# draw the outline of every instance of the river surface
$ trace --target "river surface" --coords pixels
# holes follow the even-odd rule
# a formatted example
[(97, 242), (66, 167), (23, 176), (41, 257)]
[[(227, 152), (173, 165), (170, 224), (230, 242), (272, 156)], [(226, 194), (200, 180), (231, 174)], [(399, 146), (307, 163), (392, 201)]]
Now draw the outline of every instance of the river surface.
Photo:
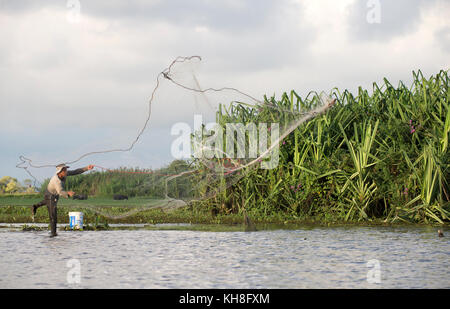
[(60, 230), (57, 237), (51, 239), (47, 231), (24, 232), (5, 228), (0, 228), (0, 288), (214, 288), (266, 288), (270, 289), (287, 288), (291, 289), (304, 288), (450, 288), (450, 234), (437, 238), (437, 227), (362, 227), (300, 228), (292, 230), (278, 229), (253, 232), (216, 232), (165, 230), (125, 230), (73, 232)]

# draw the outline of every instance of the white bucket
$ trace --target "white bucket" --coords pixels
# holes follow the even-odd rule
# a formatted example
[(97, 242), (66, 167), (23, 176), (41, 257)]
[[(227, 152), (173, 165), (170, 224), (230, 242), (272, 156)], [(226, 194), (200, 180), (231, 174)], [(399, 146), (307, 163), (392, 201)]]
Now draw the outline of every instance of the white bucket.
[(83, 213), (81, 212), (69, 212), (70, 226), (71, 229), (78, 229), (82, 230), (83, 228)]

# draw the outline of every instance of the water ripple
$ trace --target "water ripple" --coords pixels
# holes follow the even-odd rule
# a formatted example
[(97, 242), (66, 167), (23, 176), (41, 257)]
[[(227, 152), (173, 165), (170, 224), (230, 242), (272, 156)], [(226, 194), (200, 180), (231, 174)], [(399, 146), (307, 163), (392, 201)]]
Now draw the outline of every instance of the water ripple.
[[(367, 227), (315, 228), (311, 229), (263, 231), (250, 233), (238, 232), (149, 231), (141, 230), (102, 231), (75, 233), (61, 231), (57, 238), (49, 238), (47, 232), (0, 232), (0, 288), (66, 288), (70, 287), (93, 288), (450, 288), (449, 262), (450, 254), (450, 243), (448, 238), (438, 238), (434, 229), (417, 227), (405, 228)], [(68, 283), (67, 279), (69, 268), (67, 262), (73, 258), (80, 262), (81, 280), (79, 284)], [(366, 276), (371, 269), (367, 263), (371, 260), (378, 260), (380, 267), (381, 283), (369, 283)]]

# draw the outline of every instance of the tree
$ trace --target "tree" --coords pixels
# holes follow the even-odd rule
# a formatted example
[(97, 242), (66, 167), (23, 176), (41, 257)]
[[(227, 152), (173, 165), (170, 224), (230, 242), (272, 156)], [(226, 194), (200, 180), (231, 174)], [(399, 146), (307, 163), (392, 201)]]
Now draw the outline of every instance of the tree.
[(26, 179), (22, 182), (24, 183), (24, 187), (23, 189), (25, 193), (34, 193), (36, 192), (36, 188), (32, 185), (33, 183), (34, 182), (30, 179)]
[(1, 178), (0, 179), (0, 193), (15, 193), (21, 191), (21, 187), (16, 179), (9, 176), (5, 176)]

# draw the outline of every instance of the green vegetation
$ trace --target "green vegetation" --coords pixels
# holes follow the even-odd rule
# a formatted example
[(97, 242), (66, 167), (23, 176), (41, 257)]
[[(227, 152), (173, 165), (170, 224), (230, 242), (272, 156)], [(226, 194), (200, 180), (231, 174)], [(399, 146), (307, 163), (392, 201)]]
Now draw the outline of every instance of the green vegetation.
[[(114, 172), (97, 172), (68, 178), (66, 189), (96, 197), (83, 201), (61, 201), (58, 212), (64, 216), (71, 207), (86, 207), (85, 215), (88, 221), (148, 223), (177, 222), (208, 223), (226, 223), (241, 222), (244, 211), (256, 222), (317, 222), (403, 223), (443, 224), (450, 221), (449, 159), (448, 140), (450, 130), (449, 89), (449, 73), (444, 71), (427, 79), (419, 72), (413, 73), (414, 79), (411, 89), (400, 83), (396, 88), (385, 79), (382, 87), (374, 83), (372, 93), (359, 87), (357, 95), (334, 88), (332, 96), (338, 100), (334, 107), (294, 130), (280, 145), (279, 166), (271, 170), (249, 168), (243, 171), (243, 178), (223, 190), (221, 181), (205, 182), (206, 174), (199, 173), (195, 176), (176, 178), (167, 183), (164, 174), (175, 174), (201, 166), (196, 162), (174, 161), (170, 166), (156, 171), (133, 169), (122, 169)], [(317, 94), (312, 92), (303, 99), (294, 91), (282, 95), (280, 100), (265, 97), (265, 105), (254, 107), (235, 102), (229, 109), (221, 108), (217, 115), (217, 122), (223, 126), (230, 122), (250, 123), (279, 122), (282, 128), (294, 120), (292, 111), (306, 111), (315, 108), (319, 102)], [(206, 192), (217, 192), (208, 198), (193, 203), (188, 207), (170, 212), (153, 209), (146, 209), (126, 217), (112, 220), (93, 211), (92, 205), (99, 209), (108, 205), (110, 213), (119, 214), (129, 212), (129, 206), (140, 207), (151, 204), (151, 200), (164, 198), (166, 192), (173, 198), (205, 196)], [(19, 211), (12, 207), (0, 207), (0, 222), (23, 222), (29, 215), (29, 207)], [(133, 197), (125, 208), (115, 207), (111, 194), (126, 194)], [(26, 205), (13, 197), (1, 197), (0, 205)], [(48, 214), (41, 210), (37, 218), (46, 222)]]
[[(280, 144), (280, 160), (277, 168), (270, 170), (256, 169), (248, 172), (245, 177), (222, 194), (198, 204), (216, 208), (221, 212), (241, 212), (244, 208), (254, 216), (268, 216), (278, 213), (289, 214), (300, 219), (317, 218), (323, 221), (367, 221), (379, 219), (389, 222), (443, 223), (449, 221), (450, 213), (449, 166), (448, 137), (450, 131), (449, 86), (448, 72), (442, 71), (426, 80), (420, 72), (414, 75), (414, 81), (410, 90), (402, 82), (395, 88), (386, 79), (381, 87), (374, 82), (372, 94), (360, 87), (356, 96), (346, 90), (342, 93), (334, 88), (333, 94), (338, 103), (324, 114), (300, 126)], [(288, 124), (292, 119), (280, 110), (309, 110), (317, 106), (318, 96), (313, 92), (303, 99), (292, 91), (283, 94), (279, 102), (273, 96), (258, 110), (239, 103), (218, 114), (218, 122), (223, 125), (228, 122), (276, 122)]]
[(29, 179), (24, 180), (24, 184), (22, 186), (15, 178), (8, 176), (3, 176), (0, 180), (0, 194), (8, 194), (23, 193), (27, 194), (30, 193), (34, 193), (35, 191), (34, 187), (32, 185), (32, 181)]
[[(75, 191), (78, 194), (82, 194), (99, 197), (110, 197), (114, 194), (124, 194), (130, 197), (140, 196), (143, 197), (164, 198), (166, 190), (166, 179), (165, 175), (171, 175), (180, 173), (189, 169), (189, 165), (185, 161), (179, 160), (175, 160), (169, 166), (155, 170), (134, 168), (121, 168), (109, 171), (103, 172), (96, 171), (91, 173), (68, 177), (66, 181), (66, 189)], [(178, 192), (173, 188), (168, 188), (171, 195), (175, 197), (188, 194), (187, 191), (189, 187), (188, 182), (184, 185), (179, 182), (184, 180), (178, 180), (177, 190), (185, 188), (185, 192)], [(49, 178), (41, 186), (40, 191), (44, 192), (48, 184)]]
[[(152, 229), (214, 231), (248, 231), (243, 215), (238, 213), (216, 213), (207, 208), (190, 206), (169, 211), (153, 208), (146, 208), (151, 199), (139, 198), (133, 198), (121, 205), (111, 199), (94, 197), (87, 201), (75, 201), (67, 199), (61, 199), (58, 205), (58, 222), (68, 225), (69, 221), (68, 212), (73, 211), (83, 211), (84, 230), (141, 229), (139, 228)], [(380, 220), (374, 220), (370, 222), (359, 222), (325, 221), (314, 217), (301, 219), (286, 213), (277, 213), (266, 216), (251, 215), (252, 224), (256, 224), (257, 230), (277, 229), (281, 228), (285, 229), (320, 225), (325, 226), (335, 226), (351, 224), (372, 225), (387, 225)], [(21, 231), (40, 231), (47, 230), (47, 227), (37, 226), (32, 224), (30, 205), (39, 199), (33, 196), (21, 197), (12, 197), (0, 196), (0, 222), (5, 224), (14, 223), (26, 223), (22, 226)], [(47, 208), (43, 206), (37, 211), (35, 223), (49, 223)], [(112, 227), (108, 224), (118, 224), (143, 224), (143, 227), (124, 226)], [(141, 210), (130, 215), (121, 216), (128, 213), (132, 207)], [(166, 223), (189, 223), (190, 225), (159, 225)], [(70, 230), (66, 225), (65, 230)]]
[[(82, 211), (84, 215), (84, 223), (96, 227), (111, 223), (141, 223), (149, 224), (172, 223), (213, 224), (240, 224), (243, 222), (242, 215), (236, 214), (216, 214), (205, 208), (192, 207), (185, 207), (170, 211), (164, 211), (163, 209), (152, 207), (154, 203), (153, 199), (139, 197), (131, 199), (127, 201), (115, 201), (111, 198), (95, 197), (82, 201), (67, 199), (60, 199), (58, 206), (58, 222), (63, 223), (69, 223), (68, 213), (71, 211)], [(31, 223), (31, 205), (39, 201), (40, 197), (31, 195), (27, 196), (0, 196), (0, 222), (7, 223)], [(43, 206), (38, 209), (35, 219), (35, 223), (50, 223), (46, 206)], [(273, 216), (265, 218), (254, 218), (259, 222), (284, 222), (288, 217)]]

